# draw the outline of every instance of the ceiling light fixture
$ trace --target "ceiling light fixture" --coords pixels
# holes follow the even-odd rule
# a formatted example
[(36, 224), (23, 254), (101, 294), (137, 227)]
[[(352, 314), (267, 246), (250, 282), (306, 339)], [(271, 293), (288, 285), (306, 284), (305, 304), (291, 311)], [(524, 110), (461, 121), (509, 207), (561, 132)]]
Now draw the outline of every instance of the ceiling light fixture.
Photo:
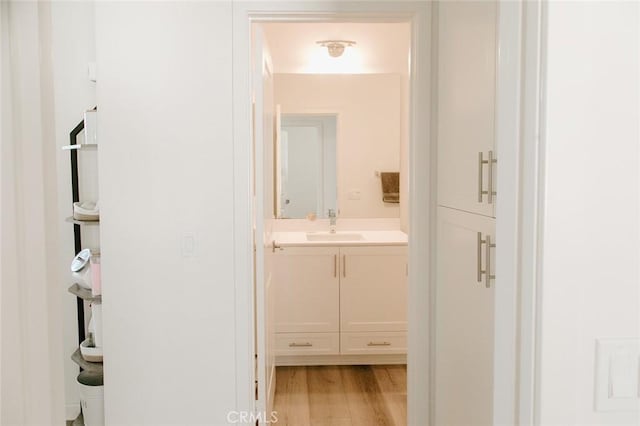
[(326, 40), (322, 41), (317, 41), (316, 43), (322, 46), (327, 48), (328, 52), (331, 57), (340, 57), (344, 53), (345, 47), (351, 47), (357, 43), (355, 41), (341, 40)]

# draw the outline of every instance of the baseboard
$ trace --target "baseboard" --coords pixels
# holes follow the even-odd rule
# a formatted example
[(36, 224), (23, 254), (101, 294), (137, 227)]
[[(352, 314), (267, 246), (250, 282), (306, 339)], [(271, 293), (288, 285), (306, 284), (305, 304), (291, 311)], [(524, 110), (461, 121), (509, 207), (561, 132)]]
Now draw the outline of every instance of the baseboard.
[(394, 364), (407, 364), (407, 354), (394, 354), (392, 355), (323, 355), (287, 356), (277, 356), (275, 360), (276, 366), (306, 366), (329, 365), (371, 365)]
[(80, 413), (80, 405), (79, 403), (75, 403), (73, 404), (66, 404), (66, 420), (68, 421), (72, 421), (76, 419)]

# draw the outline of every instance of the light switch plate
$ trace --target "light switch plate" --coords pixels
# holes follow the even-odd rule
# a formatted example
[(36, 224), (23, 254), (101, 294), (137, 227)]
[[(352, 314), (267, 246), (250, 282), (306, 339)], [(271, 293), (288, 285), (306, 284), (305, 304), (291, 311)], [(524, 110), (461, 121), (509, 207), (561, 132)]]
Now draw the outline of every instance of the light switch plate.
[(191, 233), (185, 233), (182, 238), (182, 255), (184, 258), (193, 257), (195, 256), (195, 250), (196, 252), (195, 243), (195, 235)]
[(640, 407), (640, 339), (598, 339), (596, 345), (596, 358), (595, 407), (597, 411), (638, 411)]
[(94, 82), (96, 82), (96, 63), (94, 62), (90, 62), (88, 63), (87, 72), (89, 81)]

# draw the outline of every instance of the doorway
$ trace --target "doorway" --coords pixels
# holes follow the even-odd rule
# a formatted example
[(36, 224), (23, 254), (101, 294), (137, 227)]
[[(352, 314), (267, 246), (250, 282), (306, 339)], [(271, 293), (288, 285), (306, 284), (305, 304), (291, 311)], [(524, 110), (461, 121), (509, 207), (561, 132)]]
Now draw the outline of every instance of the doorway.
[[(278, 382), (274, 366), (277, 362), (268, 352), (279, 345), (271, 336), (274, 330), (269, 324), (273, 317), (269, 310), (275, 297), (276, 269), (272, 233), (283, 221), (278, 215), (282, 210), (283, 196), (278, 191), (282, 186), (282, 145), (289, 143), (288, 136), (283, 137), (283, 117), (286, 124), (287, 114), (336, 116), (337, 130), (335, 186), (339, 188), (333, 200), (326, 200), (325, 205), (335, 203), (339, 224), (361, 219), (386, 223), (386, 229), (399, 231), (404, 219), (404, 229), (408, 232), (408, 202), (410, 114), (411, 110), (409, 92), (419, 93), (409, 68), (410, 62), (417, 71), (420, 57), (412, 52), (411, 33), (417, 24), (411, 14), (403, 12), (385, 18), (368, 16), (329, 20), (321, 17), (304, 25), (358, 26), (361, 31), (368, 26), (380, 27), (377, 31), (381, 41), (401, 28), (405, 40), (396, 47), (391, 46), (400, 72), (345, 72), (303, 73), (278, 75), (278, 61), (267, 46), (276, 43), (260, 35), (263, 26), (292, 26), (296, 24), (280, 17), (255, 21), (252, 29), (253, 98), (254, 182), (254, 221), (256, 279), (255, 296), (257, 322), (257, 347), (258, 412), (271, 413)], [(393, 266), (389, 268), (379, 261), (377, 276), (384, 278), (391, 271), (399, 277), (386, 279), (398, 283), (403, 291), (390, 291), (386, 301), (399, 309), (384, 309), (385, 297), (374, 298), (388, 318), (378, 321), (367, 317), (367, 309), (353, 308), (354, 317), (350, 320), (345, 317), (335, 335), (339, 342), (327, 352), (330, 359), (314, 360), (315, 366), (322, 362), (328, 365), (369, 363), (377, 366), (369, 371), (345, 371), (338, 374), (348, 384), (354, 378), (396, 377), (393, 398), (404, 398), (400, 406), (389, 409), (398, 424), (406, 424), (407, 363), (408, 272), (406, 247), (390, 247), (385, 253), (341, 250), (324, 256), (334, 264), (334, 278), (340, 269), (343, 287), (337, 291), (340, 306), (346, 306), (349, 293), (344, 285), (356, 270), (359, 261), (366, 258), (375, 259), (387, 256)], [(400, 196), (400, 203), (383, 202), (383, 174), (397, 174), (396, 201)], [(356, 341), (358, 330), (372, 333), (364, 344), (368, 353), (348, 346)], [(278, 87), (290, 87), (288, 98), (260, 109), (264, 99), (276, 99), (287, 96), (278, 94)], [(302, 98), (323, 98), (312, 104), (302, 104), (294, 98), (301, 93)], [(414, 159), (428, 152), (428, 145), (414, 149)], [(302, 342), (289, 342), (288, 346), (297, 345), (312, 346), (318, 344), (313, 339)], [(346, 103), (335, 100), (343, 93), (356, 102)], [(429, 198), (430, 190), (416, 198), (416, 205)], [(317, 209), (313, 215), (326, 220), (325, 209)], [(422, 122), (414, 124), (413, 132), (426, 130)], [(414, 253), (429, 244), (426, 239), (415, 246)], [(428, 372), (428, 363), (419, 363), (415, 369)], [(418, 335), (426, 349), (427, 334)], [(346, 263), (350, 264), (348, 277), (343, 276)], [(365, 107), (373, 110), (372, 114), (362, 114)], [(274, 162), (278, 165), (275, 172), (268, 169)], [(362, 180), (355, 184), (350, 182), (354, 177)], [(298, 218), (308, 217), (306, 209)], [(422, 286), (417, 290), (427, 293), (428, 289)], [(308, 87), (315, 87), (317, 93), (311, 93)], [(282, 362), (295, 362), (281, 356)], [(328, 331), (318, 328), (312, 330), (321, 333)], [(276, 90), (268, 86), (277, 81)], [(325, 188), (333, 185), (324, 179)], [(415, 352), (419, 352), (419, 346), (414, 344)], [(313, 65), (328, 68), (327, 64)], [(426, 393), (428, 384), (422, 383)], [(403, 234), (405, 245), (408, 236)], [(260, 348), (266, 349), (263, 357)], [(422, 88), (428, 89), (427, 81)], [(419, 324), (428, 324), (428, 319)]]
[(275, 170), (276, 191), (276, 217), (283, 219), (288, 218), (301, 218), (311, 213), (317, 216), (330, 209), (337, 212), (336, 201), (336, 153), (337, 115), (297, 114), (281, 114), (280, 137), (276, 139), (275, 164), (279, 164), (279, 170)]
[[(408, 209), (408, 159), (410, 23), (406, 22), (262, 22), (253, 24), (254, 154), (256, 277), (258, 396), (265, 395), (264, 410), (277, 413), (280, 424), (300, 425), (337, 420), (348, 422), (359, 420), (371, 424), (406, 425), (407, 281), (408, 269), (407, 248), (408, 214), (400, 214)], [(316, 408), (325, 395), (332, 403), (322, 411)], [(271, 250), (260, 250), (271, 243)]]
[[(425, 424), (425, 418), (432, 420), (429, 402), (433, 391), (432, 294), (436, 277), (434, 244), (436, 208), (435, 190), (436, 172), (436, 150), (434, 129), (430, 124), (433, 119), (431, 100), (432, 75), (431, 57), (432, 6), (426, 3), (381, 3), (357, 5), (339, 6), (326, 4), (326, 10), (320, 5), (301, 5), (292, 13), (290, 5), (273, 5), (255, 8), (245, 4), (234, 10), (236, 32), (241, 36), (234, 39), (234, 51), (248, 52), (250, 48), (250, 26), (252, 22), (324, 22), (328, 20), (368, 22), (410, 22), (412, 26), (410, 143), (411, 197), (412, 202), (409, 215), (410, 248), (409, 253), (411, 267), (409, 271), (409, 321), (412, 325), (409, 332), (408, 371), (408, 424)], [(250, 147), (241, 143), (236, 145), (237, 155), (235, 182), (238, 188), (248, 187), (250, 176), (245, 175), (250, 157)], [(248, 104), (239, 103), (235, 108), (237, 141), (250, 141), (248, 127), (250, 114)], [(247, 226), (251, 221), (247, 218), (239, 220), (235, 233), (245, 236), (246, 246), (241, 245), (235, 249), (242, 253), (253, 247)], [(239, 365), (254, 365), (253, 352), (248, 342), (238, 342), (237, 351), (243, 358), (239, 359)], [(494, 389), (494, 396), (515, 387), (515, 372), (509, 371), (501, 376), (508, 379), (496, 384), (501, 390)], [(241, 73), (234, 83), (234, 91), (250, 100), (250, 89)], [(248, 313), (243, 301), (253, 300), (252, 293), (238, 284), (240, 312)], [(234, 68), (241, 70), (250, 70), (249, 58), (239, 54), (234, 60)], [(253, 383), (253, 367), (249, 373), (238, 368), (238, 381)], [(238, 400), (246, 402), (247, 406), (253, 406), (253, 388), (251, 394), (239, 390)], [(238, 278), (246, 277), (245, 268), (250, 265), (243, 260), (235, 266)], [(240, 196), (236, 203), (239, 212), (248, 207), (250, 200)], [(518, 164), (516, 152), (513, 158), (501, 157), (501, 165)], [(504, 191), (497, 200), (512, 200), (517, 197)], [(247, 326), (247, 330), (253, 330), (246, 318), (236, 318), (237, 322)], [(519, 28), (512, 28), (513, 40), (518, 40)], [(265, 252), (273, 248), (262, 246)], [(508, 37), (503, 32), (500, 37)], [(498, 201), (498, 211), (502, 210)], [(432, 284), (424, 285), (426, 280)], [(508, 406), (503, 411), (510, 411)], [(515, 405), (511, 411), (515, 413)]]

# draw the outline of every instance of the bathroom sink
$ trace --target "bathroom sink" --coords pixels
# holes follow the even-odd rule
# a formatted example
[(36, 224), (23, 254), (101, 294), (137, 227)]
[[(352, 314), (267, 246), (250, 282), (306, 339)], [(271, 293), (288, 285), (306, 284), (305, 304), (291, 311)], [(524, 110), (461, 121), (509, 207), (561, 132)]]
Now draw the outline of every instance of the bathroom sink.
[(363, 234), (355, 233), (339, 232), (335, 233), (323, 232), (318, 232), (316, 233), (307, 233), (306, 236), (308, 241), (360, 241), (364, 240)]

